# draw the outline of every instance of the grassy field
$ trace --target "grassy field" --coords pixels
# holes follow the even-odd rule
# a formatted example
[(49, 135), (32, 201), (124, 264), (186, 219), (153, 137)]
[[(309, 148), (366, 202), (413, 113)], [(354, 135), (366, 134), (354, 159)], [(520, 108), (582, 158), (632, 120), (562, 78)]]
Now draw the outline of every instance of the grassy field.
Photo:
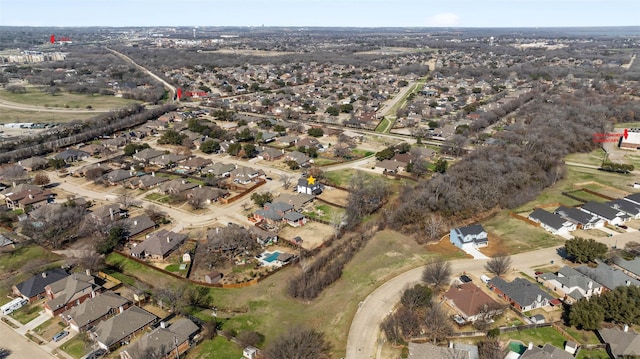
[(541, 327), (543, 328), (530, 329), (506, 333), (501, 334), (499, 338), (503, 340), (510, 339), (519, 340), (526, 345), (530, 342), (537, 346), (549, 343), (559, 348), (563, 348), (566, 340), (558, 331), (551, 327)]
[(599, 166), (602, 162), (604, 157), (605, 152), (601, 149), (598, 149), (588, 153), (577, 153), (571, 154), (565, 157), (565, 161), (570, 162), (583, 163), (583, 164)]
[(46, 93), (35, 87), (27, 87), (27, 93), (18, 94), (9, 92), (5, 90), (0, 91), (0, 99), (22, 104), (33, 106), (58, 108), (85, 109), (89, 106), (94, 109), (99, 110), (107, 110), (115, 108), (121, 108), (133, 103), (138, 103), (139, 101), (124, 99), (113, 96), (87, 95), (81, 94), (63, 93), (52, 95)]
[(315, 211), (309, 212), (305, 212), (305, 216), (306, 215), (311, 218), (324, 220), (326, 221), (330, 221), (334, 218), (334, 214), (336, 213), (344, 215), (345, 210), (337, 207), (326, 204), (320, 204), (315, 206)]
[(587, 350), (581, 349), (576, 357), (578, 359), (609, 359), (610, 357), (605, 349), (599, 349)]
[(391, 122), (390, 120), (385, 117), (383, 117), (383, 118), (375, 129), (375, 132), (379, 132), (381, 133), (388, 132)]
[(242, 358), (242, 349), (236, 344), (227, 340), (226, 338), (218, 336), (211, 340), (202, 343), (193, 350), (189, 352), (186, 358), (189, 359), (217, 359), (238, 358)]
[(0, 112), (0, 124), (7, 123), (37, 122), (40, 123), (62, 123), (77, 120), (85, 120), (95, 116), (99, 113), (78, 113), (44, 112), (37, 110), (22, 110), (3, 108)]
[[(481, 223), (488, 232), (490, 236), (490, 246), (482, 253), (497, 252), (506, 251), (513, 254), (548, 247), (561, 245), (565, 242), (560, 238), (552, 235), (543, 229), (529, 224), (517, 219), (509, 217), (507, 213), (503, 211), (495, 216)], [(496, 246), (493, 250), (491, 246)]]
[(59, 255), (55, 254), (40, 246), (36, 245), (29, 245), (27, 246), (19, 247), (15, 250), (11, 252), (0, 254), (0, 272), (7, 272), (16, 271), (22, 268), (26, 262), (36, 260), (43, 260), (44, 263), (52, 263), (62, 258)]

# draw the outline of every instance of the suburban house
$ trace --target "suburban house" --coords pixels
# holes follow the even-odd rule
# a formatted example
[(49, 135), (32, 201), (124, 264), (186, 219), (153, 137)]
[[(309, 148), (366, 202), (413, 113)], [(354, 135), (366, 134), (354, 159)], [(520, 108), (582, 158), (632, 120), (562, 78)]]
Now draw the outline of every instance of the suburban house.
[(50, 284), (58, 281), (70, 275), (62, 269), (53, 269), (37, 274), (26, 280), (13, 286), (12, 291), (13, 295), (20, 296), (32, 302), (45, 297), (45, 287)]
[(213, 163), (212, 160), (203, 158), (195, 156), (179, 163), (179, 167), (182, 169), (190, 171), (199, 171), (204, 168)]
[(67, 149), (53, 156), (54, 159), (60, 159), (64, 161), (66, 163), (70, 163), (75, 162), (86, 159), (86, 158), (90, 157), (90, 154), (86, 152), (74, 149)]
[(124, 343), (129, 341), (138, 334), (144, 331), (157, 321), (156, 316), (136, 306), (132, 306), (117, 315), (99, 323), (91, 333), (91, 335), (96, 341), (101, 348), (110, 351), (120, 346)]
[(175, 167), (177, 163), (186, 159), (187, 157), (183, 155), (174, 154), (170, 153), (168, 154), (163, 154), (159, 156), (153, 158), (149, 160), (149, 164), (160, 167), (165, 168), (171, 168)]
[(131, 238), (148, 233), (156, 228), (156, 225), (147, 214), (143, 214), (138, 216), (130, 218), (125, 219), (124, 222), (126, 226), (128, 234), (128, 238)]
[(106, 183), (113, 186), (121, 184), (125, 181), (131, 178), (136, 176), (136, 173), (127, 170), (117, 169), (104, 174), (102, 178), (103, 178)]
[(54, 198), (54, 193), (50, 191), (38, 188), (36, 189), (30, 189), (18, 192), (14, 192), (6, 196), (5, 199), (6, 204), (9, 209), (27, 209), (27, 207), (34, 208), (53, 202)]
[(2, 189), (0, 192), (0, 199), (2, 200), (6, 200), (6, 197), (15, 193), (17, 193), (30, 190), (34, 191), (41, 190), (40, 186), (30, 184), (22, 183), (23, 184), (19, 184), (11, 186), (0, 185), (0, 189), (1, 187)]
[(89, 176), (92, 180), (102, 176), (106, 173), (112, 171), (110, 167), (104, 164), (100, 163), (94, 163), (81, 167), (74, 171), (72, 175), (77, 177), (82, 176), (86, 177)]
[(206, 167), (201, 170), (202, 173), (212, 174), (213, 176), (220, 177), (229, 177), (232, 170), (236, 169), (235, 165), (231, 164), (217, 163), (213, 163)]
[(134, 177), (128, 180), (125, 185), (126, 186), (133, 189), (140, 189), (145, 190), (150, 189), (156, 187), (165, 182), (169, 181), (169, 178), (165, 177), (155, 176), (155, 172), (151, 174), (146, 174), (142, 176), (138, 177)]
[(290, 204), (279, 202), (268, 203), (270, 202), (264, 204), (263, 209), (259, 209), (254, 212), (254, 218), (258, 221), (266, 221), (267, 223), (274, 224), (283, 220), (284, 216), (295, 209)]
[(262, 246), (264, 246), (278, 242), (278, 237), (276, 232), (268, 231), (257, 226), (253, 226), (249, 228), (249, 232), (256, 238), (256, 242)]
[(606, 203), (607, 205), (615, 210), (624, 212), (632, 218), (635, 219), (640, 219), (640, 204), (636, 204), (630, 201), (623, 199), (617, 199)]
[(536, 346), (530, 345), (520, 357), (520, 359), (573, 359), (574, 357), (571, 353), (547, 343), (541, 348)]
[(190, 320), (185, 318), (180, 318), (172, 324), (167, 326), (164, 322), (161, 322), (159, 327), (144, 335), (131, 345), (120, 353), (120, 359), (135, 359), (142, 358), (145, 354), (152, 353), (154, 358), (161, 359), (178, 357), (190, 349), (193, 337), (201, 330), (195, 323)]
[(633, 203), (637, 205), (640, 205), (640, 193), (633, 193), (635, 194), (631, 194), (623, 198), (625, 200)]
[(282, 158), (284, 155), (284, 150), (274, 148), (265, 146), (262, 146), (255, 149), (258, 151), (257, 158), (268, 161), (273, 161)]
[(586, 230), (590, 229), (603, 227), (605, 225), (605, 221), (597, 216), (573, 207), (559, 206), (554, 212), (554, 213), (567, 220), (577, 225), (577, 228)]
[(541, 227), (551, 233), (557, 235), (566, 235), (573, 231), (577, 229), (577, 225), (574, 223), (565, 219), (558, 215), (539, 208), (529, 214), (528, 218), (533, 221), (540, 224)]
[(499, 277), (494, 277), (488, 282), (489, 287), (499, 296), (503, 298), (516, 309), (522, 312), (528, 311), (537, 308), (548, 306), (554, 298), (550, 296), (544, 291), (538, 287), (538, 285), (522, 278), (516, 278), (511, 282), (507, 282), (503, 279)]
[(293, 211), (286, 213), (283, 218), (284, 221), (291, 226), (296, 227), (300, 227), (305, 225), (307, 221), (306, 217), (302, 214), (298, 212), (294, 211)]
[(147, 148), (147, 149), (142, 150), (133, 154), (132, 157), (134, 160), (139, 161), (145, 163), (149, 162), (152, 158), (158, 157), (164, 154), (165, 154), (165, 152), (151, 148)]
[(280, 134), (264, 131), (262, 134), (261, 141), (264, 143), (268, 143), (274, 141), (279, 135)]
[(77, 332), (85, 331), (94, 327), (99, 322), (110, 317), (122, 312), (131, 305), (130, 301), (111, 291), (107, 291), (91, 297), (60, 315), (63, 321), (69, 325), (71, 329)]
[(612, 358), (617, 358), (640, 357), (640, 335), (634, 332), (628, 331), (628, 327), (624, 326), (624, 331), (616, 328), (608, 328), (598, 329), (597, 333), (603, 343), (608, 344), (608, 351)]
[(181, 245), (182, 245), (187, 238), (187, 235), (176, 233), (163, 229), (159, 231), (146, 236), (148, 237), (142, 242), (134, 246), (130, 252), (133, 257), (141, 258), (145, 258), (149, 257), (154, 260), (161, 260), (165, 258)]
[(468, 226), (455, 228), (451, 229), (450, 234), (450, 242), (456, 246), (464, 250), (468, 248), (475, 248), (484, 247), (488, 245), (488, 234), (480, 224), (476, 224)]
[(383, 170), (384, 172), (397, 173), (403, 170), (404, 169), (406, 164), (389, 159), (386, 159), (381, 161), (377, 161), (375, 167)]
[(312, 195), (299, 193), (293, 194), (284, 193), (277, 197), (278, 202), (288, 203), (293, 206), (295, 211), (302, 211), (308, 204), (312, 203), (316, 196)]
[(204, 200), (207, 204), (211, 204), (218, 201), (219, 199), (224, 198), (229, 196), (229, 191), (224, 189), (209, 187), (197, 187), (187, 192), (187, 198), (200, 198)]
[(187, 181), (182, 179), (177, 178), (172, 180), (165, 182), (159, 185), (159, 188), (162, 193), (167, 195), (172, 194), (180, 194), (189, 190), (190, 190), (200, 186), (195, 183)]
[(323, 190), (323, 185), (315, 180), (316, 179), (310, 176), (309, 178), (300, 178), (298, 181), (296, 191), (299, 193), (309, 195), (320, 195)]
[(315, 138), (311, 137), (306, 137), (301, 139), (297, 142), (297, 146), (299, 147), (303, 147), (306, 149), (313, 148), (318, 149), (322, 149), (323, 147), (321, 143)]
[(94, 209), (89, 215), (95, 220), (99, 222), (105, 223), (109, 221), (114, 221), (127, 216), (127, 211), (121, 209), (119, 204), (108, 204), (110, 205), (105, 205)]
[(604, 263), (598, 261), (598, 266), (594, 268), (587, 266), (581, 266), (574, 268), (579, 272), (596, 281), (602, 285), (606, 290), (612, 290), (619, 286), (626, 286), (633, 285), (640, 286), (640, 280), (631, 277), (623, 272), (612, 267)]
[(78, 148), (81, 152), (82, 151), (86, 152), (93, 156), (98, 155), (104, 151), (105, 151), (105, 148), (101, 143), (95, 144), (92, 143)]
[(31, 157), (26, 159), (18, 161), (18, 165), (22, 167), (26, 170), (32, 172), (30, 171), (34, 171), (46, 168), (48, 166), (48, 162), (49, 161), (44, 158), (40, 157)]
[(277, 143), (281, 145), (289, 147), (290, 146), (296, 145), (296, 144), (299, 139), (299, 137), (293, 136), (282, 136), (277, 139)]
[(597, 202), (591, 201), (584, 204), (581, 208), (581, 210), (598, 217), (602, 219), (607, 223), (614, 225), (619, 225), (624, 222), (628, 222), (631, 218), (625, 212), (614, 209), (605, 204)]
[(296, 150), (296, 151), (289, 152), (285, 154), (285, 156), (284, 160), (287, 161), (292, 161), (296, 162), (299, 166), (303, 167), (308, 165), (312, 161), (310, 157), (306, 155), (306, 154)]
[(614, 267), (621, 269), (627, 275), (636, 279), (640, 279), (640, 257), (637, 257), (632, 260), (626, 260), (622, 258), (618, 258), (615, 262)]
[(564, 302), (568, 304), (572, 304), (583, 298), (589, 298), (593, 295), (598, 295), (602, 293), (602, 286), (590, 278), (570, 267), (565, 266), (556, 273), (543, 273), (537, 277), (537, 281), (542, 284), (547, 288), (553, 291), (562, 298), (564, 298)]
[(487, 319), (502, 312), (499, 308), (499, 304), (472, 282), (453, 285), (444, 295), (447, 303), (459, 313), (466, 322), (473, 322), (479, 319)]
[(249, 167), (239, 166), (230, 172), (230, 176), (233, 181), (237, 183), (245, 185), (251, 183), (255, 179), (262, 174), (260, 170), (257, 170)]
[(102, 287), (95, 283), (95, 278), (88, 274), (78, 273), (74, 273), (68, 276), (50, 284), (45, 287), (46, 296), (49, 300), (45, 302), (44, 307), (45, 313), (51, 316), (55, 316), (73, 307), (78, 305), (90, 297), (96, 296), (96, 292), (102, 291)]

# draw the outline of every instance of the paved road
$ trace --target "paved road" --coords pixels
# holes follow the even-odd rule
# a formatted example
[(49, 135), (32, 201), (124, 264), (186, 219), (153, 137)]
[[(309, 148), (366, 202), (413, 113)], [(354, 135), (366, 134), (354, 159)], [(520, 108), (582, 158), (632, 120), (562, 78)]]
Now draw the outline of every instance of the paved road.
[(30, 358), (32, 359), (49, 357), (56, 358), (42, 347), (19, 334), (3, 322), (4, 323), (0, 323), (0, 347), (6, 348), (12, 351), (8, 358), (13, 359), (13, 358), (17, 359)]
[[(402, 291), (406, 288), (420, 281), (423, 266), (408, 271), (386, 282), (371, 293), (359, 306), (351, 325), (348, 337), (346, 359), (366, 359), (377, 358), (377, 345), (380, 334), (379, 326), (384, 317), (391, 312), (399, 301)], [(512, 262), (514, 266), (514, 271), (528, 273), (534, 275), (535, 267), (548, 264), (553, 260), (559, 263), (562, 259), (557, 252), (561, 246), (512, 255)], [(465, 259), (451, 261), (452, 272), (456, 275), (466, 272), (478, 277), (484, 273), (484, 266), (486, 260)], [(615, 235), (614, 237), (597, 239), (610, 246), (616, 245), (620, 247), (631, 241), (638, 241), (638, 232), (631, 232)]]

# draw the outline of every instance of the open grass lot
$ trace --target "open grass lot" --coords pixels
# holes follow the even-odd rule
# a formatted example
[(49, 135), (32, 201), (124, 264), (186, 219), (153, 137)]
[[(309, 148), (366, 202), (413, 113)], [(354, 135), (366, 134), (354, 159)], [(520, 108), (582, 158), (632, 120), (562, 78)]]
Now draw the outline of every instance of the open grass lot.
[(571, 327), (563, 326), (563, 329), (579, 342), (581, 344), (599, 344), (600, 341), (594, 331), (580, 330), (576, 329), (575, 327)]
[(541, 327), (543, 328), (530, 329), (500, 334), (500, 340), (514, 339), (518, 340), (526, 344), (530, 342), (537, 346), (549, 343), (559, 348), (563, 348), (566, 340), (561, 334), (552, 327)]
[(592, 201), (602, 203), (606, 202), (608, 200), (600, 196), (595, 195), (582, 190), (578, 190), (576, 191), (571, 191), (569, 194), (581, 199), (585, 201), (585, 202)]
[(384, 117), (380, 122), (376, 128), (375, 127), (375, 132), (379, 132), (381, 133), (388, 132), (391, 121), (385, 117)]
[(565, 161), (570, 162), (582, 163), (585, 164), (599, 166), (602, 162), (604, 158), (605, 153), (602, 149), (598, 149), (588, 153), (576, 153), (565, 156)]
[(54, 95), (47, 94), (36, 87), (27, 87), (27, 93), (18, 94), (9, 92), (5, 90), (0, 91), (0, 98), (11, 102), (41, 107), (80, 109), (86, 109), (88, 105), (97, 110), (105, 110), (124, 107), (130, 104), (139, 102), (139, 101), (124, 99), (113, 96), (87, 95), (82, 94), (62, 93)]
[(88, 353), (91, 348), (87, 348), (85, 343), (82, 339), (80, 334), (75, 336), (63, 344), (60, 348), (62, 350), (74, 358), (79, 359), (83, 356)]
[(575, 357), (578, 359), (609, 359), (610, 357), (605, 349), (598, 349), (588, 350), (580, 349), (577, 356)]
[(485, 255), (490, 255), (504, 251), (514, 254), (537, 249), (562, 245), (564, 241), (562, 238), (554, 236), (540, 227), (535, 227), (523, 221), (511, 217), (504, 211), (482, 222), (482, 224), (489, 234), (490, 238), (488, 247), (481, 250)]
[(55, 254), (40, 246), (36, 245), (20, 246), (16, 250), (9, 252), (0, 254), (0, 272), (9, 272), (19, 270), (26, 263), (37, 259), (42, 260), (46, 263), (52, 263), (62, 258), (59, 255)]
[(341, 162), (334, 158), (329, 158), (319, 157), (314, 159), (314, 165), (317, 166), (326, 166), (336, 164)]
[(318, 204), (314, 207), (314, 211), (304, 212), (305, 215), (311, 218), (319, 219), (331, 222), (334, 218), (334, 216), (339, 216), (344, 215), (345, 211), (344, 209), (326, 204)]
[(401, 187), (406, 184), (413, 185), (416, 181), (404, 179), (397, 179), (394, 177), (381, 175), (369, 172), (367, 172), (355, 169), (342, 169), (344, 170), (329, 171), (324, 173), (324, 175), (326, 182), (337, 186), (348, 187), (351, 178), (357, 174), (365, 175), (365, 177), (372, 178), (377, 177), (382, 178), (390, 185), (393, 192), (398, 192)]
[(242, 358), (242, 349), (236, 344), (223, 337), (219, 336), (211, 340), (203, 342), (187, 354), (186, 359), (217, 359), (238, 358)]
[(27, 122), (50, 123), (63, 123), (78, 120), (85, 120), (97, 115), (99, 113), (74, 113), (52, 112), (46, 112), (35, 110), (22, 110), (3, 108), (0, 112), (0, 124), (7, 123), (20, 123)]

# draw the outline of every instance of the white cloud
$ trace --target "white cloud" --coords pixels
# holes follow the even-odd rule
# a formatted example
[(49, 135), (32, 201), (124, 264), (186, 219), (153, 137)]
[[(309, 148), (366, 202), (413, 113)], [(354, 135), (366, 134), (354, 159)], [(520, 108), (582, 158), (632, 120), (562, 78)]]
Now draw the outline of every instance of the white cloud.
[(458, 26), (460, 22), (460, 17), (453, 13), (440, 13), (427, 18), (427, 26), (438, 27), (451, 27)]

